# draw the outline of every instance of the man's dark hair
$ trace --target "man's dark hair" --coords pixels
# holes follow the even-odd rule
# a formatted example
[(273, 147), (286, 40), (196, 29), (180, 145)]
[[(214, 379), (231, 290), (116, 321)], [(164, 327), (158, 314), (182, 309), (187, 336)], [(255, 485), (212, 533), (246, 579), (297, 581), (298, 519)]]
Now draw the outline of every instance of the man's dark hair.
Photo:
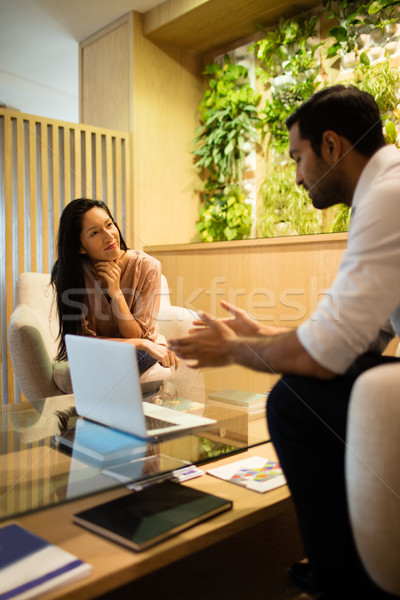
[(369, 94), (353, 86), (337, 85), (325, 88), (316, 93), (292, 113), (285, 122), (289, 130), (294, 124), (298, 122), (301, 139), (308, 139), (314, 152), (319, 156), (321, 155), (321, 146), (323, 133), (328, 130), (333, 131), (350, 141), (354, 148), (361, 154), (369, 158), (381, 147), (385, 144), (382, 123), (378, 107), (373, 97)]

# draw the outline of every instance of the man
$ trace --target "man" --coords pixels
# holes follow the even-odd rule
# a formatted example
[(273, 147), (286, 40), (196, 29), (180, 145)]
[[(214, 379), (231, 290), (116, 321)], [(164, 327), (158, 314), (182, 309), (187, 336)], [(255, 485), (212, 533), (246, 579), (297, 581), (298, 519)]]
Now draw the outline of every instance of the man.
[(366, 598), (390, 598), (375, 586), (364, 571), (354, 546), (347, 514), (344, 478), (344, 461), (347, 407), (354, 380), (365, 370), (394, 358), (380, 356), (394, 331), (400, 334), (400, 154), (394, 146), (385, 146), (378, 106), (370, 95), (352, 86), (339, 86), (322, 89), (296, 110), (287, 121), (290, 143), (290, 154), (296, 163), (296, 183), (307, 189), (315, 207), (322, 209), (341, 202), (353, 208), (347, 248), (332, 287), (319, 304), (314, 315), (295, 330), (284, 330), (259, 324), (243, 311), (223, 302), (232, 319), (215, 320), (204, 314), (202, 324), (189, 337), (169, 342), (171, 347), (183, 359), (195, 359), (197, 367), (235, 363), (257, 370), (283, 373), (283, 377), (270, 393), (267, 405), (269, 431), (291, 490), (306, 551), (312, 568), (315, 583), (323, 599)]

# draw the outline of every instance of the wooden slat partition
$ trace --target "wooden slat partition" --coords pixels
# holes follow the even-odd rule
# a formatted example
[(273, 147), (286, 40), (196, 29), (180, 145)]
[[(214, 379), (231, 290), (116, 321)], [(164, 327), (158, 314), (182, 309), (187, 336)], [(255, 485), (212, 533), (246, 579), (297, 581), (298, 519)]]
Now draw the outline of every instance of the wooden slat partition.
[(20, 392), (14, 378), (7, 346), (7, 332), (8, 322), (15, 305), (15, 285), (20, 273), (25, 271), (50, 272), (55, 259), (56, 239), (60, 215), (64, 207), (71, 199), (84, 196), (104, 200), (109, 206), (117, 221), (128, 244), (131, 245), (133, 226), (131, 219), (131, 190), (129, 174), (129, 134), (91, 126), (63, 122), (25, 114), (6, 109), (0, 109), (0, 352), (0, 384), (2, 404), (20, 399)]

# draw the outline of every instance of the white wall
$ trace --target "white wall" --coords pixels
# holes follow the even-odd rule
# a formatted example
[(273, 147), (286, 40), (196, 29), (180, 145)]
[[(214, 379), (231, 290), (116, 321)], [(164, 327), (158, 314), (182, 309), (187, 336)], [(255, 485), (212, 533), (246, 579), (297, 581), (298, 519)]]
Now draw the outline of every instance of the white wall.
[(77, 122), (79, 113), (78, 86), (78, 41), (47, 12), (39, 5), (29, 0), (0, 0), (0, 102), (23, 112), (69, 121)]
[(73, 122), (79, 122), (79, 69), (78, 60), (79, 42), (131, 11), (146, 12), (165, 0), (0, 0), (0, 103), (26, 113)]

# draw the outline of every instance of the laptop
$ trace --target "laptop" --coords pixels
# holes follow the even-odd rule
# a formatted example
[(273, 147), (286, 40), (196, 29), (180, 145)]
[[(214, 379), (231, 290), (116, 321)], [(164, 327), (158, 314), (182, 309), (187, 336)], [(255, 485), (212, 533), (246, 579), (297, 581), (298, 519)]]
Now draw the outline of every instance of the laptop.
[(207, 427), (215, 423), (215, 420), (172, 409), (143, 401), (135, 348), (132, 344), (86, 336), (71, 335), (67, 334), (65, 338), (76, 409), (79, 415), (85, 418), (130, 434), (145, 440), (156, 440), (181, 434), (187, 434), (196, 429)]

